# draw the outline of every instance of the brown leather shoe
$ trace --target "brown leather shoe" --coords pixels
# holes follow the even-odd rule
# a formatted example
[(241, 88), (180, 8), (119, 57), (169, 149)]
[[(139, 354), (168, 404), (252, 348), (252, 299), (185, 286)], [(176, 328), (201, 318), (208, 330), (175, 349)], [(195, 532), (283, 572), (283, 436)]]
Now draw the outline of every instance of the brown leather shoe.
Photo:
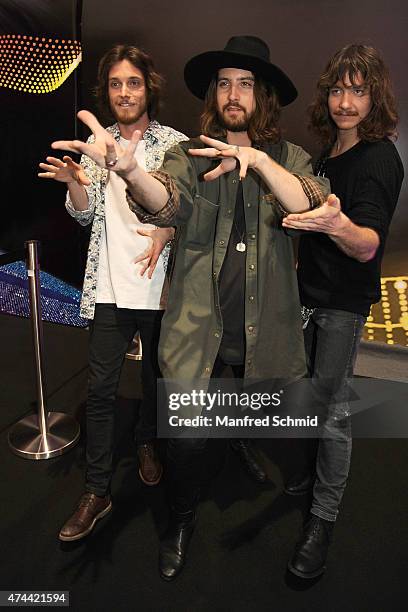
[(142, 481), (147, 485), (152, 486), (158, 484), (162, 475), (163, 469), (153, 443), (148, 441), (147, 443), (139, 445), (137, 448), (137, 453), (139, 461), (139, 474)]
[(112, 503), (109, 495), (104, 497), (100, 497), (90, 492), (85, 492), (81, 497), (74, 513), (63, 526), (59, 534), (59, 539), (63, 541), (73, 541), (81, 539), (90, 533), (94, 527), (96, 521), (100, 519), (110, 512), (112, 507)]

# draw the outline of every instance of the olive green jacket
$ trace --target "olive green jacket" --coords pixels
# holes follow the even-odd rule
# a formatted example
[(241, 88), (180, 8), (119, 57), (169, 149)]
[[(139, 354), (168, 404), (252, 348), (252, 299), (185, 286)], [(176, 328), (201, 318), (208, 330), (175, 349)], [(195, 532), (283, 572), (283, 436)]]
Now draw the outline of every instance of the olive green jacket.
[[(205, 183), (201, 176), (215, 164), (206, 158), (190, 156), (187, 148), (204, 146), (198, 141), (187, 141), (166, 151), (162, 169), (154, 175), (165, 184), (170, 196), (167, 205), (153, 216), (135, 202), (128, 192), (128, 203), (141, 221), (153, 223), (159, 226), (178, 226), (177, 242), (167, 309), (162, 321), (159, 349), (159, 362), (164, 378), (189, 380), (199, 378), (209, 378), (219, 349), (223, 331), (223, 324), (219, 301), (218, 280), (232, 229), (239, 177), (237, 170)], [(303, 376), (306, 371), (298, 292), (292, 241), (282, 229), (279, 206), (255, 171), (250, 170), (243, 182), (243, 191), (247, 238), (245, 302), (245, 330), (246, 340), (245, 379), (271, 379), (280, 378), (293, 380)], [(307, 188), (301, 184), (313, 205), (321, 203), (329, 189), (327, 180), (313, 176), (309, 155), (299, 147), (289, 143), (283, 142), (264, 149), (268, 154), (294, 174), (308, 178)]]

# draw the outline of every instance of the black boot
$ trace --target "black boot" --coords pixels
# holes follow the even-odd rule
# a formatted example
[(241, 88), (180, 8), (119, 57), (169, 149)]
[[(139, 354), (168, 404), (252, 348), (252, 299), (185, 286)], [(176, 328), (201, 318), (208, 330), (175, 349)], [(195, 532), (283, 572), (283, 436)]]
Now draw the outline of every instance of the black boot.
[(259, 463), (251, 443), (248, 439), (235, 439), (230, 441), (231, 447), (239, 456), (247, 472), (253, 480), (259, 483), (264, 483), (267, 479), (267, 475), (264, 469)]
[(286, 494), (294, 496), (302, 495), (306, 493), (312, 489), (314, 484), (315, 478), (315, 471), (311, 469), (305, 472), (298, 473), (288, 479), (284, 486), (284, 490)]
[(194, 530), (196, 519), (195, 510), (182, 513), (171, 510), (169, 524), (160, 546), (159, 561), (159, 570), (161, 578), (167, 581), (173, 581), (181, 571), (184, 565), (190, 540)]
[(308, 579), (317, 577), (325, 571), (326, 567), (326, 560), (334, 526), (334, 522), (326, 520), (312, 514), (306, 524), (301, 538), (296, 546), (294, 554), (288, 564), (288, 569), (294, 574), (299, 577)]

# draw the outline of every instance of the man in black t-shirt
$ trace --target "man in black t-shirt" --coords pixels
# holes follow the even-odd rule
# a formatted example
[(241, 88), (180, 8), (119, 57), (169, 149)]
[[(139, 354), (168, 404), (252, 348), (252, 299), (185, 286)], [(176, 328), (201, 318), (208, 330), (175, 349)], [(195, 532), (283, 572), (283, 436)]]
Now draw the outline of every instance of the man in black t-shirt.
[(317, 173), (330, 179), (333, 194), (321, 208), (301, 214), (290, 214), (283, 221), (284, 227), (303, 230), (299, 247), (298, 280), (305, 324), (305, 343), (312, 386), (320, 393), (324, 391), (327, 404), (327, 418), (317, 445), (307, 444), (309, 461), (305, 472), (286, 484), (285, 491), (293, 495), (302, 493), (313, 486), (313, 500), (302, 536), (288, 565), (290, 571), (301, 578), (313, 578), (324, 572), (329, 543), (348, 475), (351, 455), (351, 425), (345, 391), (347, 379), (352, 377), (357, 348), (371, 304), (380, 300), (380, 280), (381, 262), (389, 226), (398, 198), (403, 177), (402, 163), (392, 140), (396, 135), (397, 113), (388, 73), (383, 61), (374, 48), (362, 45), (349, 45), (334, 55), (318, 81), (316, 98), (311, 108), (311, 127), (324, 143), (324, 153), (316, 168)]

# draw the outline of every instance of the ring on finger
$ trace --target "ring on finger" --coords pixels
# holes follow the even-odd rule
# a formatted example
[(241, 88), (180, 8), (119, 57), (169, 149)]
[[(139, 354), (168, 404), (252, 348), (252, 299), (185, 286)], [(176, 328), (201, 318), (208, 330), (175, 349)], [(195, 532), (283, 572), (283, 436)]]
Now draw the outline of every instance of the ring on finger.
[(113, 160), (107, 160), (105, 157), (105, 162), (107, 167), (109, 168), (113, 168), (117, 163), (118, 161), (118, 157), (116, 156), (117, 157)]

